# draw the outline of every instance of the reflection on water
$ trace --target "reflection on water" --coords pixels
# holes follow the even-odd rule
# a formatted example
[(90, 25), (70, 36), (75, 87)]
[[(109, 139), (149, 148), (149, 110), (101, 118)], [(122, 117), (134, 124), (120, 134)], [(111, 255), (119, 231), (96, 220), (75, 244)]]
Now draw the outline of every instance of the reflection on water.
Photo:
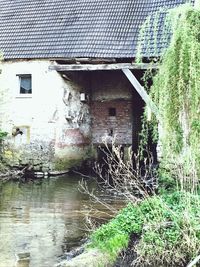
[[(87, 195), (80, 193), (78, 189), (78, 183), (81, 177), (71, 176), (65, 176), (35, 181), (31, 181), (25, 184), (9, 182), (0, 186), (0, 267), (50, 267), (54, 265), (57, 261), (58, 256), (62, 254), (64, 245), (68, 247), (72, 246), (76, 240), (80, 240), (84, 236), (86, 229), (84, 217), (89, 210), (88, 206), (91, 202)], [(94, 182), (88, 181), (90, 189), (96, 187)], [(118, 205), (117, 200), (108, 198), (113, 204)], [(28, 254), (29, 258), (23, 258), (24, 253)], [(99, 209), (104, 209), (97, 204)], [(107, 196), (101, 196), (105, 199)], [(100, 195), (103, 193), (97, 192)]]

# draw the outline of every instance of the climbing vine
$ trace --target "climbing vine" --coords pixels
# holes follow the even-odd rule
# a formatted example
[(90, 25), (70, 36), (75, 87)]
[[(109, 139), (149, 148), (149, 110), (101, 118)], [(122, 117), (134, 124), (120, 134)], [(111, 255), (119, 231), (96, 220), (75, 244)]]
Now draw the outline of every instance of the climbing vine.
[[(162, 151), (163, 163), (169, 162), (175, 159), (186, 171), (189, 175), (191, 168), (196, 171), (197, 177), (200, 173), (200, 10), (186, 3), (180, 7), (169, 10), (163, 9), (150, 17), (142, 27), (138, 51), (139, 58), (144, 58), (146, 54), (159, 56), (160, 65), (156, 75), (152, 75), (153, 82), (150, 90), (150, 94), (153, 100), (156, 104), (159, 110), (159, 124), (161, 129), (159, 135), (162, 147)], [(154, 126), (156, 129), (158, 124), (154, 121)], [(148, 60), (155, 61), (153, 57)], [(150, 27), (154, 32), (149, 32)], [(146, 76), (149, 78), (149, 74)]]

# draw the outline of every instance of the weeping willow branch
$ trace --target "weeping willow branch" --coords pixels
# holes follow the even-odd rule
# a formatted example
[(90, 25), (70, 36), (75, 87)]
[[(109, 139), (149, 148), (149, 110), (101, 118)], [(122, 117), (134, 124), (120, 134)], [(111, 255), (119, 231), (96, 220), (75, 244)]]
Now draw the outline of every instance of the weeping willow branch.
[[(139, 50), (139, 58), (143, 58), (148, 51), (153, 55), (158, 55), (160, 62), (160, 66), (156, 75), (152, 76), (153, 84), (150, 91), (151, 97), (158, 107), (162, 127), (159, 136), (162, 146), (162, 150), (163, 162), (168, 162), (175, 158), (184, 168), (186, 176), (190, 176), (190, 171), (196, 170), (196, 179), (200, 174), (200, 8), (200, 1), (196, 1), (194, 7), (188, 4), (182, 6), (171, 10), (162, 9), (148, 18), (141, 31)], [(149, 34), (149, 28), (154, 28), (153, 41), (152, 40), (152, 33)], [(156, 122), (153, 127), (158, 127)]]

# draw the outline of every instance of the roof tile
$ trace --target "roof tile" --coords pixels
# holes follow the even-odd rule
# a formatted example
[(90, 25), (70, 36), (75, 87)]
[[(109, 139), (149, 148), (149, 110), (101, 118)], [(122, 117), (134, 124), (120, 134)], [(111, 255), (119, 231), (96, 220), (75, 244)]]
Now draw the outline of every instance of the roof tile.
[(0, 0), (0, 49), (4, 52), (4, 59), (56, 58), (90, 57), (113, 58), (120, 58), (135, 57), (139, 30), (142, 23), (148, 15), (156, 11), (161, 7), (173, 7), (186, 2), (186, 0), (89, 0)]

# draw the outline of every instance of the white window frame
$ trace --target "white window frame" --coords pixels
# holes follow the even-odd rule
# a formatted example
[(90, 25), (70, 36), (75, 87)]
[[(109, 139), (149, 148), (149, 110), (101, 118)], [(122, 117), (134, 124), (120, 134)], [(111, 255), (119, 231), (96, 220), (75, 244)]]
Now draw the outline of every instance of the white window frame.
[[(32, 74), (28, 73), (24, 73), (20, 74), (16, 74), (17, 80), (17, 86), (16, 97), (19, 98), (32, 98), (33, 92)], [(31, 93), (22, 93), (20, 92), (21, 88), (21, 78), (23, 78), (24, 77), (30, 77), (31, 81)]]

